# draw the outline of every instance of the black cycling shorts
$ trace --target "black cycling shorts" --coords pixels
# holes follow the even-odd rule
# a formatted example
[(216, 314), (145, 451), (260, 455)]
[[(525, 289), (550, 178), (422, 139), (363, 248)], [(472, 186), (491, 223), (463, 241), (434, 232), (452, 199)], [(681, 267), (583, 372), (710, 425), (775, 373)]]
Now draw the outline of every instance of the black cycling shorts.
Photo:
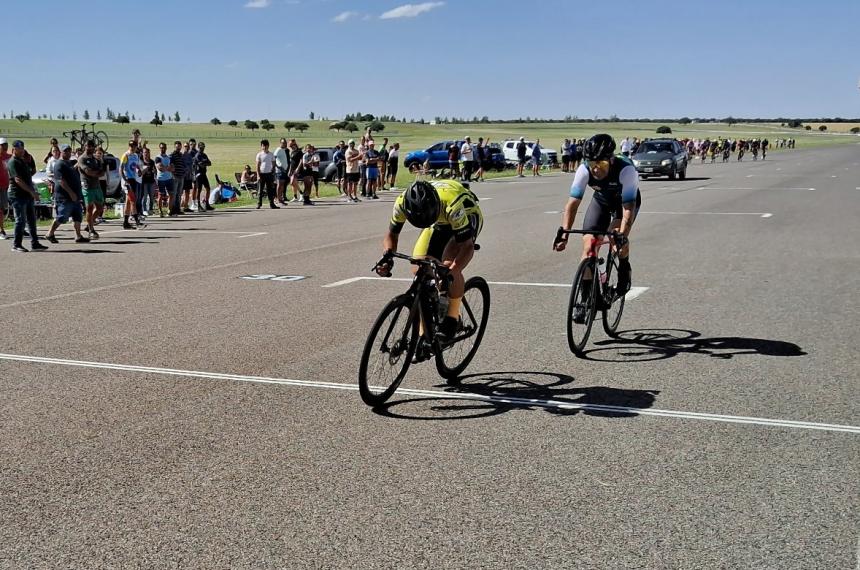
[[(594, 194), (585, 215), (582, 229), (585, 231), (607, 231), (613, 220), (622, 218), (622, 205), (620, 196), (608, 200), (597, 193)], [(636, 202), (634, 209), (634, 221), (641, 205), (641, 194), (637, 191)]]

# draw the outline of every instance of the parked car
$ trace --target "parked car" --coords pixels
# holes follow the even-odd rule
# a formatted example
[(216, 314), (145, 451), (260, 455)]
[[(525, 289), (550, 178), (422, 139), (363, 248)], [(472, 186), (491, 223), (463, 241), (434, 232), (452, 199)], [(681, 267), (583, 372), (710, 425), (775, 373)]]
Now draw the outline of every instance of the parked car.
[(635, 154), (631, 158), (636, 169), (643, 179), (653, 176), (667, 176), (671, 180), (678, 178), (682, 180), (686, 179), (686, 173), (688, 162), (688, 156), (683, 144), (673, 139), (652, 139), (641, 143)]
[[(428, 157), (430, 161), (429, 166), (434, 169), (446, 168), (449, 166), (448, 159), (448, 151), (451, 145), (456, 144), (459, 148), (466, 142), (462, 140), (450, 140), (437, 142), (429, 147), (425, 150), (418, 150), (409, 152), (404, 159), (403, 166), (408, 169), (422, 165), (427, 161)], [(501, 154), (501, 149), (498, 144), (493, 143), (486, 147), (489, 152), (487, 159), (491, 164), (491, 168), (499, 170), (503, 170), (505, 166), (504, 158)], [(477, 143), (472, 142), (473, 147), (477, 148)]]
[[(125, 194), (121, 186), (121, 176), (119, 171), (120, 163), (119, 159), (111, 154), (107, 154), (104, 158), (108, 167), (107, 178), (107, 190), (105, 194), (105, 198), (114, 200), (119, 202), (125, 200)], [(51, 197), (47, 182), (47, 174), (45, 170), (42, 170), (33, 175), (32, 180), (35, 187), (40, 196), (40, 203), (51, 203)], [(72, 163), (75, 164), (77, 160), (72, 159)]]
[[(518, 140), (509, 139), (502, 143), (502, 149), (504, 154), (504, 158), (508, 164), (518, 164), (517, 148)], [(541, 146), (541, 163), (554, 165), (558, 163), (558, 155), (556, 150)], [(529, 164), (532, 157), (532, 152), (534, 145), (534, 141), (525, 141), (527, 148), (526, 157)]]

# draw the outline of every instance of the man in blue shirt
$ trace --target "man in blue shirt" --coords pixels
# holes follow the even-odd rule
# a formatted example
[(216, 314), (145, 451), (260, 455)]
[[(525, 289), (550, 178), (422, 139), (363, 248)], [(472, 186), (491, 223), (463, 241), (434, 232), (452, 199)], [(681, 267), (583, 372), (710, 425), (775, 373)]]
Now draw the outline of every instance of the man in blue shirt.
[(56, 206), (56, 215), (45, 239), (54, 244), (59, 243), (54, 233), (58, 227), (72, 219), (76, 236), (75, 243), (88, 243), (90, 240), (81, 234), (81, 224), (83, 219), (82, 190), (80, 174), (71, 163), (71, 147), (66, 144), (60, 145), (61, 158), (53, 163), (54, 191), (54, 199)]

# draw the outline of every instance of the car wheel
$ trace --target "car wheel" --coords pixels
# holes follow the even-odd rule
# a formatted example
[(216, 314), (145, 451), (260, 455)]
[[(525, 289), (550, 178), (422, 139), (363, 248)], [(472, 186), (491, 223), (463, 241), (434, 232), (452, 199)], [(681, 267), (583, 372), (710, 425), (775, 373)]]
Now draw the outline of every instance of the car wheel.
[(686, 178), (686, 165), (684, 165), (684, 168), (679, 172), (678, 176), (680, 180), (685, 180)]
[(673, 166), (671, 171), (669, 172), (668, 176), (669, 180), (675, 180), (676, 178), (676, 170), (674, 166)]

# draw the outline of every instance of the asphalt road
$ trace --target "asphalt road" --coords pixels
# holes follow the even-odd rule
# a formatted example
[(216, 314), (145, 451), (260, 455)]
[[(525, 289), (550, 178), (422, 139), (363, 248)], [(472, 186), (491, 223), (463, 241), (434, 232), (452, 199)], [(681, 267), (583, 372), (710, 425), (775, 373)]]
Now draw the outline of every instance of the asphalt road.
[[(154, 222), (146, 230), (123, 232), (106, 225), (99, 243), (78, 247), (67, 238), (44, 254), (17, 255), (0, 249), (0, 308), (4, 312), (0, 356), (0, 568), (701, 568), (858, 569), (860, 447), (857, 285), (860, 281), (860, 147), (774, 153), (767, 161), (691, 166), (688, 181), (643, 181), (643, 207), (632, 238), (633, 285), (648, 288), (625, 308), (622, 340), (611, 340), (595, 327), (586, 360), (571, 355), (564, 334), (567, 287), (525, 285), (570, 283), (578, 252), (553, 253), (550, 247), (571, 179), (563, 175), (476, 184), (487, 222), (470, 273), (521, 285), (492, 285), (492, 311), (484, 343), (459, 386), (447, 386), (430, 362), (413, 368), (390, 404), (376, 412), (363, 405), (355, 389), (359, 355), (369, 327), (385, 301), (408, 287), (403, 281), (357, 280), (333, 288), (323, 286), (365, 276), (379, 255), (393, 196), (357, 205), (333, 203), (275, 211), (235, 210)], [(299, 281), (246, 280), (246, 275), (298, 275)], [(409, 268), (400, 263), (394, 275), (406, 278)], [(405, 231), (402, 244), (411, 244), (416, 232)]]

